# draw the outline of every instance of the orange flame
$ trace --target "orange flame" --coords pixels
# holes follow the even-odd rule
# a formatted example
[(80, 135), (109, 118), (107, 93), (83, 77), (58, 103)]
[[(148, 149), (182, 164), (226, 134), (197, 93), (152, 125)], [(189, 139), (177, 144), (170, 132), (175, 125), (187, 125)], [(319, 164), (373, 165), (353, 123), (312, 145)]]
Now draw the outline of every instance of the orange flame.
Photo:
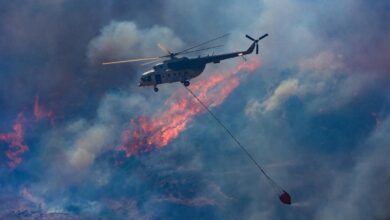
[(30, 190), (26, 187), (23, 187), (20, 192), (20, 195), (24, 198), (28, 200), (33, 203), (37, 204), (42, 208), (43, 205), (44, 207), (44, 202), (39, 198), (33, 195), (31, 191), (28, 191)]
[(22, 159), (20, 157), (21, 154), (30, 149), (28, 147), (24, 142), (24, 125), (25, 119), (23, 113), (19, 113), (14, 123), (13, 128), (13, 132), (0, 134), (0, 141), (3, 141), (9, 144), (9, 148), (5, 153), (8, 159), (9, 159), (8, 166), (12, 169), (16, 168), (17, 165), (21, 163)]
[(34, 107), (33, 112), (36, 119), (36, 120), (40, 120), (47, 117), (50, 121), (53, 126), (54, 122), (54, 112), (50, 110), (46, 110), (41, 104), (40, 106), (39, 100), (39, 96), (36, 96), (35, 99), (34, 103)]
[[(125, 152), (127, 157), (134, 155), (142, 151), (149, 151), (155, 148), (161, 148), (165, 146), (172, 140), (178, 137), (180, 133), (186, 129), (188, 123), (197, 115), (206, 111), (201, 106), (191, 100), (190, 96), (182, 91), (176, 91), (165, 103), (169, 110), (163, 112), (159, 112), (150, 118), (144, 116), (138, 117), (137, 123), (133, 118), (130, 122), (130, 127), (123, 132), (122, 137), (122, 143), (117, 149)], [(214, 73), (207, 79), (192, 84), (191, 88), (205, 104), (214, 107), (219, 105), (238, 87), (240, 80), (239, 73), (244, 70), (249, 71), (253, 71), (260, 66), (260, 60), (252, 60), (247, 62), (243, 62), (239, 64), (234, 68), (223, 73)]]

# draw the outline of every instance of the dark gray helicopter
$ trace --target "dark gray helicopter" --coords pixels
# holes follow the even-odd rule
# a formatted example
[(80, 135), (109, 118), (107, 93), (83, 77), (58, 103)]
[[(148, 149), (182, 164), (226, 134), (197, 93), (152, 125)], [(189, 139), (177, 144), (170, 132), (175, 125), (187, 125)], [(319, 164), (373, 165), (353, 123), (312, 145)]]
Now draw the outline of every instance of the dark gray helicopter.
[(184, 86), (189, 86), (190, 84), (189, 80), (198, 76), (204, 71), (206, 64), (211, 63), (220, 63), (221, 60), (232, 58), (240, 56), (244, 58), (243, 56), (252, 53), (256, 47), (256, 54), (258, 54), (259, 50), (258, 42), (269, 35), (265, 34), (256, 40), (248, 35), (245, 36), (253, 42), (246, 51), (242, 51), (210, 56), (190, 58), (186, 57), (177, 57), (175, 56), (180, 55), (207, 50), (214, 48), (221, 47), (221, 45), (199, 49), (194, 49), (203, 46), (211, 42), (227, 36), (229, 34), (226, 34), (207, 41), (176, 53), (173, 53), (161, 44), (158, 44), (159, 48), (164, 51), (166, 55), (158, 57), (134, 59), (118, 61), (104, 62), (103, 65), (145, 61), (150, 61), (147, 63), (142, 64), (144, 65), (159, 62), (165, 58), (170, 58), (153, 66), (153, 69), (143, 73), (140, 79), (139, 86), (154, 86), (154, 91), (158, 92), (157, 84), (180, 82), (184, 84)]

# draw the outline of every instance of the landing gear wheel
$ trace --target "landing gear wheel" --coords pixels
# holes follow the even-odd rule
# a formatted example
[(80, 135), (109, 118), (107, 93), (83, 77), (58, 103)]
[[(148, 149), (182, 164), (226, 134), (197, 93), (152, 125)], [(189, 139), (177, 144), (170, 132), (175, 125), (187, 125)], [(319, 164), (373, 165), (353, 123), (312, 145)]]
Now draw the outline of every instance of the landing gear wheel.
[(183, 83), (185, 87), (188, 87), (190, 84), (190, 82), (188, 81), (184, 81)]
[(160, 90), (156, 87), (154, 87), (154, 92), (158, 92)]

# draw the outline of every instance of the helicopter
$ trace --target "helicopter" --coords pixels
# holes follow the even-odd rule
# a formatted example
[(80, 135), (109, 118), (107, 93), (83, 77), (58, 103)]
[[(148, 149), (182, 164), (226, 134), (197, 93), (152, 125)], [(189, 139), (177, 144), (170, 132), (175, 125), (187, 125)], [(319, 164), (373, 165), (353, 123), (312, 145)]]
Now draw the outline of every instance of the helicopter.
[(223, 60), (241, 56), (245, 60), (245, 55), (250, 54), (256, 49), (256, 54), (259, 54), (259, 47), (258, 42), (269, 35), (267, 33), (256, 39), (255, 39), (248, 35), (244, 35), (253, 42), (247, 50), (229, 53), (201, 57), (199, 56), (194, 58), (182, 57), (178, 57), (176, 56), (221, 47), (221, 45), (198, 49), (195, 49), (204, 46), (212, 42), (227, 36), (229, 34), (225, 34), (220, 36), (175, 53), (171, 51), (161, 44), (157, 44), (159, 48), (166, 53), (166, 55), (155, 57), (134, 59), (115, 61), (105, 62), (101, 63), (104, 65), (119, 64), (135, 62), (149, 61), (142, 65), (155, 64), (152, 69), (143, 73), (140, 79), (139, 84), (140, 87), (149, 86), (153, 86), (156, 93), (158, 90), (157, 85), (167, 83), (180, 82), (187, 87), (190, 85), (190, 80), (200, 75), (204, 70), (208, 63), (219, 63)]

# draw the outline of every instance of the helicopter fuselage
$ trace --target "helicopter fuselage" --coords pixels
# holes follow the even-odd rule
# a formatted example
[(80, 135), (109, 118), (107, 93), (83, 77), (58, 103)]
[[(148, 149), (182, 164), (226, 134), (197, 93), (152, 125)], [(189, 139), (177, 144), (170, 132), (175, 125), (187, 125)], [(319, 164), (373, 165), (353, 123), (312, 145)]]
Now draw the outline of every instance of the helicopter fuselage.
[(139, 86), (154, 86), (154, 90), (158, 92), (157, 85), (166, 83), (181, 82), (186, 86), (190, 85), (189, 80), (198, 76), (203, 72), (205, 68), (208, 63), (219, 63), (223, 60), (228, 59), (235, 57), (242, 56), (252, 53), (255, 47), (256, 43), (254, 41), (249, 48), (245, 51), (236, 52), (218, 55), (209, 56), (192, 58), (183, 57), (179, 58), (173, 57), (158, 64), (153, 67), (153, 69), (143, 73), (140, 79)]
[(142, 74), (139, 84), (139, 86), (156, 86), (160, 84), (171, 83), (176, 82), (180, 82), (184, 83), (189, 81), (189, 80), (198, 76), (204, 71), (206, 64), (205, 62), (199, 62), (197, 59), (199, 58), (191, 59), (185, 57), (180, 58), (175, 58), (167, 60), (162, 63), (155, 65), (152, 70), (150, 70)]

